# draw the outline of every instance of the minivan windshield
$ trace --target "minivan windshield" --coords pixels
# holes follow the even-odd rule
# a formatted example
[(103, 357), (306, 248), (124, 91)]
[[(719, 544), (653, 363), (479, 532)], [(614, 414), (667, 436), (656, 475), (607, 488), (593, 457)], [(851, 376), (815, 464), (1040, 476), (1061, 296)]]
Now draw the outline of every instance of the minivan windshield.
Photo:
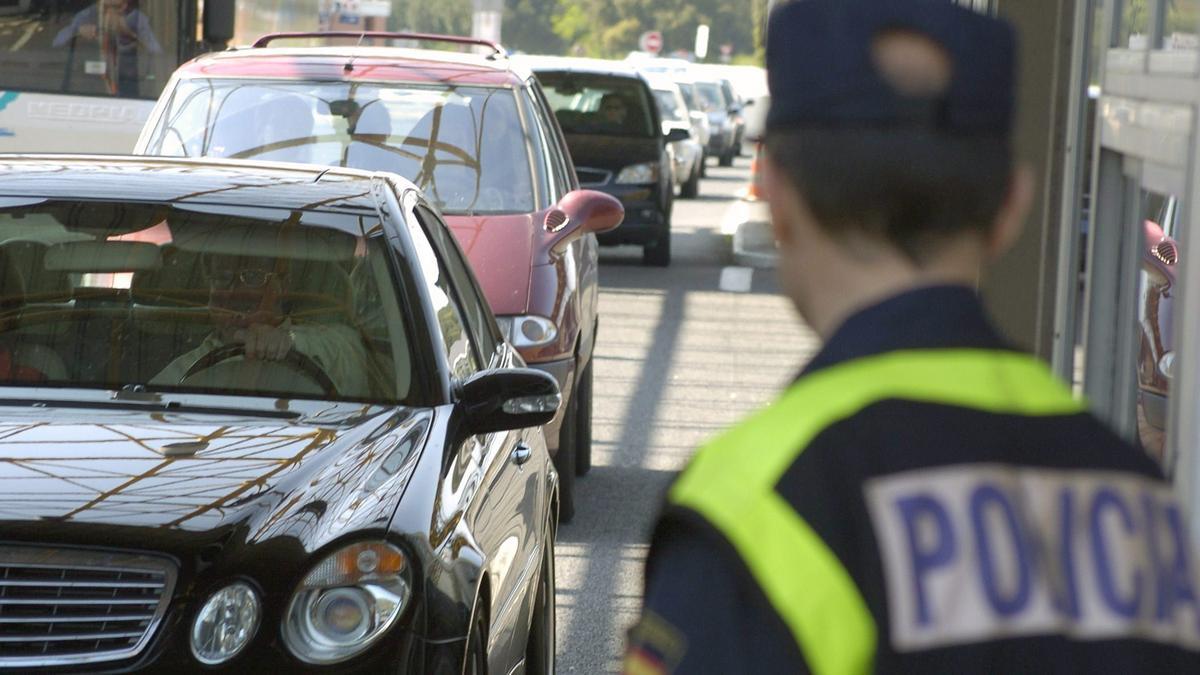
[(454, 214), (528, 213), (535, 210), (534, 182), (528, 150), (535, 145), (526, 135), (511, 88), (367, 83), (195, 79), (182, 80), (171, 93), (167, 109), (146, 153), (190, 157), (206, 156), (317, 164), (397, 173), (414, 182), (444, 212)]
[(409, 396), (413, 369), (397, 294), (399, 287), (389, 268), (378, 218), (338, 213), (257, 209), (250, 215), (225, 207), (77, 201), (43, 201), (0, 209), (0, 385), (139, 390), (400, 403)]
[(570, 72), (538, 72), (537, 76), (543, 87), (547, 98), (564, 132), (568, 134), (586, 134), (641, 137), (645, 138), (657, 136), (659, 132), (655, 130), (652, 113), (653, 102), (649, 98), (647, 88), (641, 79)]

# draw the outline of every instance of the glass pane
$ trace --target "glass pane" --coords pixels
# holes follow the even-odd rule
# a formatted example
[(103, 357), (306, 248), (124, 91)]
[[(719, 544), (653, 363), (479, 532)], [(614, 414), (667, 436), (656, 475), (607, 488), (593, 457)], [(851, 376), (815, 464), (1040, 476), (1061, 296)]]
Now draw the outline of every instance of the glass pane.
[(1200, 0), (1168, 0), (1164, 19), (1163, 48), (1169, 50), (1190, 50), (1194, 51), (1200, 48)]
[(1179, 233), (1179, 200), (1173, 196), (1146, 193), (1143, 198), (1145, 219), (1142, 224), (1145, 236), (1139, 287), (1138, 434), (1144, 449), (1158, 459), (1162, 461), (1167, 433), (1168, 394), (1174, 373), (1176, 350), (1173, 343), (1174, 313), (1183, 308), (1176, 305), (1176, 285), (1179, 261), (1177, 237)]
[(30, 2), (26, 0), (11, 1), (0, 4), (0, 82), (6, 90), (49, 92), (132, 98), (157, 98), (176, 64), (180, 48), (179, 2), (173, 0), (106, 0), (51, 2)]
[(512, 90), (505, 88), (332, 83), (184, 80), (175, 91), (166, 124), (151, 147), (150, 153), (189, 156), (209, 156), (333, 165), (398, 173), (415, 182), (444, 213), (526, 213), (534, 210), (533, 177), (526, 148), (534, 142), (526, 137)]
[(665, 121), (680, 121), (685, 122), (688, 120), (686, 111), (682, 103), (674, 90), (655, 89), (654, 93), (660, 109), (662, 119)]
[(568, 134), (586, 134), (649, 137), (662, 133), (653, 127), (652, 102), (648, 98), (641, 80), (636, 79), (561, 72), (539, 72), (538, 76), (546, 96), (564, 132)]
[(152, 390), (394, 402), (407, 398), (412, 369), (396, 294), (399, 282), (391, 277), (382, 240), (365, 234), (379, 223), (351, 215), (308, 213), (297, 219), (281, 211), (278, 220), (240, 216), (236, 211), (206, 208), (205, 212), (156, 205), (51, 202), (0, 210), (0, 383), (114, 389), (140, 384)]
[(1151, 0), (1125, 0), (1121, 4), (1121, 12), (1118, 35), (1117, 48), (1147, 49), (1149, 45), (1149, 16)]

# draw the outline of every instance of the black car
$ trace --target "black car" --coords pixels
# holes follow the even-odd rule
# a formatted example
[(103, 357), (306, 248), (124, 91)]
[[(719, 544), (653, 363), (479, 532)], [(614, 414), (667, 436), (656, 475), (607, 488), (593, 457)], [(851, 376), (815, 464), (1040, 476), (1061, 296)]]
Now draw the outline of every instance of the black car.
[(537, 76), (565, 136), (581, 186), (606, 192), (621, 200), (626, 212), (621, 228), (598, 236), (601, 245), (634, 244), (643, 246), (643, 260), (647, 265), (669, 266), (671, 255), (670, 228), (674, 181), (666, 144), (688, 138), (690, 133), (684, 129), (673, 129), (665, 135), (654, 96), (645, 79), (633, 68), (620, 62), (566, 58), (532, 57), (525, 61)]
[(144, 158), (0, 157), (0, 631), (0, 666), (19, 670), (184, 672), (215, 666), (240, 672), (510, 673), (554, 671), (554, 536), (558, 482), (539, 427), (553, 417), (561, 396), (552, 376), (528, 368), (503, 338), (452, 235), (412, 184), (396, 176), (318, 167)]

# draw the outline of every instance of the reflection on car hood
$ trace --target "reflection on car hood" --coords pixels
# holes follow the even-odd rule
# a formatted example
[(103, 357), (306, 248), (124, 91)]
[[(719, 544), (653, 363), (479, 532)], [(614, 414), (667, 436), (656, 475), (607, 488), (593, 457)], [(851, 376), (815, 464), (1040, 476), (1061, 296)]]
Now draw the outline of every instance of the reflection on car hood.
[(566, 138), (572, 158), (577, 166), (601, 169), (618, 172), (627, 165), (645, 162), (658, 161), (662, 155), (657, 137), (653, 138), (638, 138), (592, 135), (569, 134)]
[(347, 527), (378, 521), (385, 525), (395, 508), (395, 499), (381, 499), (384, 493), (396, 495), (407, 481), (431, 414), (427, 411), (366, 407), (351, 422), (338, 424), (206, 414), (181, 414), (118, 409), (114, 411), (0, 407), (0, 537), (28, 539), (31, 532), (40, 540), (81, 541), (77, 534), (103, 532), (135, 543), (145, 530), (199, 533), (246, 526), (249, 541), (289, 533), (309, 542), (326, 540)]
[(534, 245), (535, 217), (527, 214), (481, 215), (477, 216), (447, 215), (446, 220), (467, 257), (490, 305), (496, 315), (524, 314), (528, 308), (531, 267)]

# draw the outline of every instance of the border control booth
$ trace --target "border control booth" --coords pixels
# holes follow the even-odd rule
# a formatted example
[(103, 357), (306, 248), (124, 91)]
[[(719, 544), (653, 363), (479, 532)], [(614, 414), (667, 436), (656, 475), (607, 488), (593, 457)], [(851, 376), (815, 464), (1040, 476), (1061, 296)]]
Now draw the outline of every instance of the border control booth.
[(1065, 178), (1085, 191), (1064, 190), (1058, 269), (1055, 369), (1079, 387), (1099, 414), (1160, 461), (1175, 482), (1189, 512), (1193, 529), (1200, 535), (1200, 268), (1190, 261), (1200, 259), (1200, 83), (1200, 0), (1092, 0), (1078, 8), (1074, 33), (1077, 64), (1093, 61), (1092, 87), (1076, 86), (1071, 101), (1082, 123), (1071, 127), (1081, 145), (1091, 144), (1090, 166), (1085, 152), (1075, 166), (1091, 180)]

